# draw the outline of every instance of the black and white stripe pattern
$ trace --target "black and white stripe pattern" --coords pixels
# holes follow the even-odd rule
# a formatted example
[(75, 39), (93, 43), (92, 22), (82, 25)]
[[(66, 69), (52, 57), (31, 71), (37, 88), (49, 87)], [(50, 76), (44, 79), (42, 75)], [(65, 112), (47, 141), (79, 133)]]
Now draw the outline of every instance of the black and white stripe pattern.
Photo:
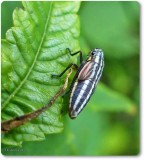
[[(69, 114), (71, 118), (76, 118), (78, 114), (82, 111), (88, 102), (102, 74), (103, 69), (104, 65), (104, 58), (103, 53), (101, 49), (95, 49), (91, 51), (88, 58), (87, 59), (81, 70), (84, 72), (86, 71), (82, 70), (87, 64), (87, 66), (90, 65), (89, 67), (91, 71), (89, 76), (85, 79), (83, 80), (79, 80), (78, 77), (73, 85), (70, 97), (69, 108)], [(82, 72), (81, 74), (83, 74)]]

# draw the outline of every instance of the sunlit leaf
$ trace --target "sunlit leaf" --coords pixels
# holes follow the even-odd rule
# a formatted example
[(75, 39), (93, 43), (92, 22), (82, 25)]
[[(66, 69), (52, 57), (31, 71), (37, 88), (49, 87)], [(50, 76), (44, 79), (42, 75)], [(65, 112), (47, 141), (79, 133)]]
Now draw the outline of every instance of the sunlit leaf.
[[(77, 60), (71, 58), (66, 51), (67, 46), (74, 51), (79, 49), (78, 37), (79, 35), (79, 20), (77, 13), (81, 2), (23, 2), (24, 9), (16, 8), (13, 13), (13, 17), (14, 27), (7, 31), (6, 35), (6, 39), (2, 40), (2, 121), (8, 120), (14, 117), (22, 115), (26, 113), (31, 112), (45, 105), (49, 100), (63, 84), (64, 77), (60, 79), (51, 79), (51, 74), (55, 73), (59, 74), (70, 62)], [(55, 104), (51, 108), (36, 119), (3, 135), (2, 143), (10, 145), (21, 145), (23, 141), (37, 141), (45, 139), (45, 134), (57, 133), (63, 130), (63, 124), (61, 116), (62, 98), (59, 98)]]

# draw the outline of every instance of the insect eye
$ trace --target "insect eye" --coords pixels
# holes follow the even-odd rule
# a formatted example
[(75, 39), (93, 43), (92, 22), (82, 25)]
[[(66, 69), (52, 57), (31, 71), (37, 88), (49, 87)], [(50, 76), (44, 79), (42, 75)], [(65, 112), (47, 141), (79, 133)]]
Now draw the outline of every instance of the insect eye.
[(96, 53), (92, 52), (91, 55), (94, 55)]

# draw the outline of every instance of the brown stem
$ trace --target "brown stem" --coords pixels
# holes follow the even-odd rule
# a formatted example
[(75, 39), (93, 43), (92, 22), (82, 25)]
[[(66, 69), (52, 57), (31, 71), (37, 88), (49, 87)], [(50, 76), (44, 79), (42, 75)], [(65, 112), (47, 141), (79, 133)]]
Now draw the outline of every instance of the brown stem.
[(63, 94), (67, 87), (68, 83), (68, 79), (71, 73), (72, 73), (72, 69), (70, 69), (65, 80), (64, 84), (60, 89), (51, 99), (46, 106), (44, 106), (41, 108), (33, 112), (17, 117), (16, 117), (12, 119), (1, 123), (1, 131), (3, 132), (7, 132), (19, 126), (24, 124), (25, 123), (30, 121), (37, 117), (43, 112), (45, 111), (52, 106), (58, 97)]

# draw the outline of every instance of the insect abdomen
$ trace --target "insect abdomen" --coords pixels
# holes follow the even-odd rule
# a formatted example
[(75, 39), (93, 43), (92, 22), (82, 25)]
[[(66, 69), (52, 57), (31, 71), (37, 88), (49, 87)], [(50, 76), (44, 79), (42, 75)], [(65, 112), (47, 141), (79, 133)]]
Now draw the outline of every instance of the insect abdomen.
[(73, 114), (80, 112), (84, 108), (88, 101), (95, 87), (94, 82), (89, 80), (84, 80), (86, 81), (76, 82), (77, 84), (75, 89), (74, 87), (74, 91), (72, 95), (71, 93), (70, 103), (70, 107), (71, 115), (72, 118), (72, 112), (74, 112)]

